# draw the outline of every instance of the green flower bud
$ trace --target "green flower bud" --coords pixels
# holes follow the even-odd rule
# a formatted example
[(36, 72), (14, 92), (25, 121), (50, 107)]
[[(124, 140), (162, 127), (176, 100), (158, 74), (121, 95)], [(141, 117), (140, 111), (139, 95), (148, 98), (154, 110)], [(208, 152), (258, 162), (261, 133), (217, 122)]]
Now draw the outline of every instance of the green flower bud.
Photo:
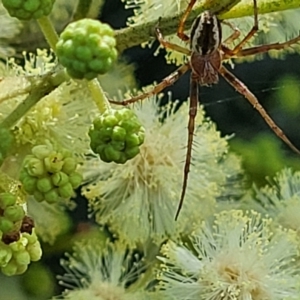
[(33, 193), (33, 195), (36, 201), (41, 202), (46, 199), (45, 198), (45, 197), (43, 193), (37, 190), (36, 189)]
[(46, 177), (42, 178), (41, 178), (37, 180), (37, 184), (36, 185), (38, 190), (42, 193), (46, 193), (52, 189), (53, 187), (53, 185), (51, 179), (52, 178)]
[(58, 187), (58, 191), (60, 196), (63, 198), (67, 199), (71, 197), (74, 193), (72, 185), (69, 182), (64, 185)]
[(10, 260), (7, 265), (1, 267), (1, 270), (4, 275), (8, 276), (12, 276), (16, 274), (18, 267), (17, 263), (13, 260)]
[(59, 196), (57, 190), (54, 188), (52, 189), (46, 193), (44, 195), (44, 199), (49, 203), (55, 203), (59, 200)]
[(5, 217), (1, 216), (0, 217), (0, 230), (5, 234), (14, 230), (15, 226), (13, 222)]
[(18, 265), (18, 267), (15, 275), (21, 275), (21, 274), (25, 273), (28, 268), (28, 264), (26, 265)]
[(45, 174), (46, 172), (43, 161), (40, 160), (40, 159), (33, 157), (27, 161), (25, 165), (25, 169), (26, 169), (29, 175), (34, 176), (41, 176)]
[(33, 147), (31, 151), (32, 151), (33, 155), (37, 157), (38, 159), (42, 160), (47, 157), (51, 154), (53, 150), (52, 146), (48, 145), (39, 145), (34, 147)]
[(6, 265), (11, 259), (12, 257), (12, 251), (9, 246), (5, 245), (2, 243), (0, 243), (0, 266)]
[(62, 171), (67, 174), (73, 173), (76, 170), (77, 164), (75, 159), (71, 157), (68, 157), (64, 159), (63, 168), (62, 166)]
[(42, 250), (39, 242), (37, 240), (37, 242), (33, 244), (29, 244), (26, 248), (30, 256), (31, 261), (36, 261), (40, 260), (40, 259), (42, 255)]
[(28, 265), (30, 262), (30, 255), (26, 250), (24, 251), (14, 253), (13, 258), (14, 256), (14, 259), (18, 265)]
[(24, 190), (29, 194), (33, 194), (36, 189), (37, 179), (34, 177), (29, 176), (27, 177), (26, 177), (22, 180), (21, 181), (23, 185)]
[(24, 238), (26, 238), (28, 240), (28, 244), (33, 244), (38, 241), (37, 236), (35, 233), (34, 228), (32, 234), (26, 233), (24, 233), (22, 234)]
[(9, 220), (13, 222), (21, 221), (25, 215), (25, 213), (23, 207), (19, 205), (14, 205), (16, 206), (11, 206), (5, 209), (4, 213), (4, 217), (5, 217)]
[(62, 168), (64, 163), (63, 158), (61, 153), (52, 153), (52, 154), (45, 158), (44, 161), (44, 162), (46, 169), (49, 173), (53, 173), (61, 171)]
[(82, 176), (81, 174), (77, 172), (74, 172), (69, 175), (69, 181), (73, 188), (74, 189), (78, 188), (82, 182), (83, 177)]
[(10, 193), (4, 193), (0, 194), (0, 207), (1, 209), (5, 209), (10, 206), (14, 205), (16, 202), (16, 198), (17, 200), (16, 196)]
[(54, 173), (51, 177), (52, 183), (56, 186), (61, 186), (69, 182), (69, 178), (68, 175), (67, 175), (63, 172), (57, 172), (59, 173)]

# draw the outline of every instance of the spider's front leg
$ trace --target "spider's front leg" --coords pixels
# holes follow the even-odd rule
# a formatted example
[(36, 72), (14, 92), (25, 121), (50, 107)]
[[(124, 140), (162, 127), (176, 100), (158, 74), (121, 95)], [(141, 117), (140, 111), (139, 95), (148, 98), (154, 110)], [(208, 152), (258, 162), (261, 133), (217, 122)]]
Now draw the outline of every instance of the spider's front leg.
[(198, 75), (192, 72), (190, 80), (190, 98), (189, 111), (188, 132), (188, 136), (187, 149), (184, 170), (184, 174), (181, 195), (178, 207), (175, 218), (176, 221), (182, 208), (183, 203), (187, 187), (188, 176), (190, 169), (192, 154), (192, 149), (194, 133), (195, 125), (195, 119), (197, 114), (199, 90), (199, 82), (198, 84), (199, 79)]
[(260, 114), (265, 121), (277, 136), (284, 142), (295, 152), (300, 155), (300, 152), (287, 137), (281, 129), (273, 120), (265, 110), (251, 91), (236, 77), (223, 66), (222, 65), (219, 71), (220, 73), (231, 86), (232, 86), (249, 101), (252, 105)]
[(168, 76), (164, 78), (161, 82), (156, 85), (150, 90), (149, 91), (139, 95), (120, 101), (109, 100), (110, 103), (125, 106), (145, 99), (150, 97), (151, 96), (159, 94), (162, 91), (167, 87), (173, 85), (178, 79), (179, 78), (190, 69), (190, 65), (191, 64), (187, 63), (180, 67)]
[[(253, 0), (254, 19), (254, 24), (252, 28), (248, 33), (232, 50), (222, 45), (222, 50), (226, 50), (224, 52), (230, 57), (235, 56), (238, 52), (242, 51), (241, 50), (244, 46), (254, 35), (258, 30), (258, 15), (257, 0)], [(238, 37), (239, 33), (237, 36)]]
[[(172, 85), (185, 73), (190, 69), (190, 63), (186, 63), (173, 72), (168, 76), (163, 79), (160, 83), (156, 85), (149, 91), (122, 101), (118, 101), (110, 100), (110, 103), (125, 106), (150, 97), (159, 93), (167, 87)], [(155, 29), (156, 35), (158, 40), (162, 46), (187, 55), (191, 54), (190, 50), (175, 44), (166, 41), (158, 26), (159, 22)]]

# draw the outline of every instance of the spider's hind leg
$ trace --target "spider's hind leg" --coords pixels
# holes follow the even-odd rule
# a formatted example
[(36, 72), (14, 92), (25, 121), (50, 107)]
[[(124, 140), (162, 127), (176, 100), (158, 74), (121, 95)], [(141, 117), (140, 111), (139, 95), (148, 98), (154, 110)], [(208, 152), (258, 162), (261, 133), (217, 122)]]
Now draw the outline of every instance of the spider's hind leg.
[(296, 153), (300, 155), (300, 150), (296, 147), (293, 144), (287, 137), (282, 130), (273, 120), (259, 102), (257, 98), (255, 96), (246, 86), (243, 82), (242, 82), (230, 72), (223, 66), (222, 65), (219, 71), (219, 72), (224, 78), (231, 86), (248, 100), (254, 108), (258, 111), (261, 116), (276, 135)]

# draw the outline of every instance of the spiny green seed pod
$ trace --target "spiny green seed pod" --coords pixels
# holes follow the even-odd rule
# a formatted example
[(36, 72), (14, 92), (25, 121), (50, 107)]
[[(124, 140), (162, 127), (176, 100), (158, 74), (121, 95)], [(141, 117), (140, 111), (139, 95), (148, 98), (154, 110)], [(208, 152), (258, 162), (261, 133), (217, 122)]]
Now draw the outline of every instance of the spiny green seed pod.
[[(82, 176), (76, 171), (77, 163), (71, 152), (65, 149), (55, 150), (52, 145), (41, 145), (39, 146), (35, 146), (32, 150), (33, 155), (28, 155), (24, 160), (22, 168), (20, 172), (20, 180), (22, 183), (25, 191), (29, 194), (33, 195), (37, 201), (46, 201), (50, 203), (54, 203), (58, 201), (62, 198), (70, 198), (73, 194), (73, 190), (79, 186), (82, 180)], [(63, 186), (62, 191), (59, 189)], [(72, 191), (69, 190), (71, 186)]]
[(36, 19), (40, 18), (40, 17), (49, 15), (52, 10), (53, 5), (55, 1), (56, 0), (2, 0), (2, 2), (3, 6), (7, 9), (8, 13), (13, 17), (15, 17), (21, 20), (25, 20)]
[(69, 75), (74, 78), (79, 79), (86, 79), (90, 80), (98, 76), (97, 75), (106, 73), (111, 67), (117, 57), (116, 42), (113, 29), (108, 25), (95, 20), (87, 19), (82, 19), (68, 25), (62, 33), (56, 46), (56, 50), (58, 58), (62, 65), (66, 68)]
[(90, 145), (92, 150), (100, 155), (101, 160), (108, 162), (124, 163), (138, 154), (140, 145), (143, 143), (145, 130), (141, 125), (135, 114), (129, 109), (124, 108), (120, 110), (109, 110), (94, 120), (93, 126), (89, 131), (89, 135), (91, 139)]

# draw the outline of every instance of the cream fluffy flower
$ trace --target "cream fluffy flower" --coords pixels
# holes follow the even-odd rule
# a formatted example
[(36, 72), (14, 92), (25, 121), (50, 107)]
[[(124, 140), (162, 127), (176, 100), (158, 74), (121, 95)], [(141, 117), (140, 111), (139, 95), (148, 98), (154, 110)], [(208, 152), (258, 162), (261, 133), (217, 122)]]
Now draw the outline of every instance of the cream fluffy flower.
[(61, 265), (65, 268), (66, 272), (60, 279), (60, 283), (67, 288), (60, 299), (89, 300), (109, 299), (120, 300), (140, 300), (149, 299), (148, 293), (139, 284), (137, 289), (133, 285), (143, 278), (142, 274), (144, 270), (142, 261), (135, 255), (119, 245), (113, 244), (109, 244), (105, 245), (103, 241), (95, 240), (88, 240), (75, 244), (73, 255), (68, 255), (68, 260), (61, 260)]
[(300, 236), (300, 171), (293, 173), (291, 169), (285, 169), (277, 174), (270, 182), (270, 184), (260, 189), (254, 187), (255, 195), (246, 201), (246, 205), (250, 205), (262, 213), (271, 217), (278, 224), (286, 228), (296, 230)]
[(175, 111), (175, 105), (159, 108), (154, 99), (150, 101), (144, 101), (142, 105), (136, 105), (135, 110), (141, 122), (145, 128), (145, 141), (141, 148), (140, 154), (123, 165), (102, 163), (94, 159), (88, 165), (85, 174), (93, 177), (93, 183), (84, 187), (83, 193), (89, 199), (91, 208), (95, 214), (96, 220), (99, 224), (109, 225), (113, 233), (126, 243), (134, 246), (139, 242), (143, 243), (149, 239), (159, 244), (171, 235), (175, 240), (182, 234), (190, 232), (205, 218), (213, 213), (217, 197), (226, 195), (228, 182), (235, 179), (240, 170), (239, 160), (233, 156), (227, 156), (227, 140), (222, 138), (212, 123), (204, 119), (202, 110), (199, 110), (196, 125), (192, 157), (192, 163), (184, 205), (178, 220), (174, 221), (182, 186), (183, 168), (186, 152), (188, 113), (188, 106), (184, 103), (179, 110)]
[(242, 211), (225, 211), (216, 215), (213, 224), (208, 221), (194, 234), (191, 243), (192, 249), (177, 245), (173, 242), (169, 242), (163, 247), (162, 252), (165, 256), (160, 258), (163, 263), (158, 275), (164, 299), (197, 300), (270, 300), (299, 299), (299, 291), (297, 287), (299, 281), (298, 266), (294, 260), (298, 255), (296, 237), (293, 231), (289, 231), (279, 228), (272, 232), (271, 227), (271, 220), (262, 218), (260, 214), (253, 211), (244, 215)]

